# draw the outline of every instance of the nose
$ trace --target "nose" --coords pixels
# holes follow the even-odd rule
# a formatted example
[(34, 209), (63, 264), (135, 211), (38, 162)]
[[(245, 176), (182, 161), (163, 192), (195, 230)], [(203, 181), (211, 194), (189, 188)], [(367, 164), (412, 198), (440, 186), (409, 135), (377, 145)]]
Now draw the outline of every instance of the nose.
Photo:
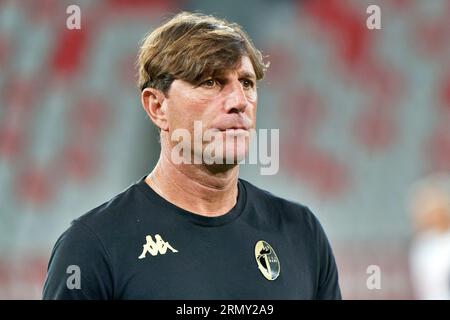
[(240, 81), (236, 81), (229, 85), (229, 91), (226, 100), (225, 104), (225, 108), (227, 113), (237, 113), (244, 112), (248, 105), (248, 101), (241, 83)]

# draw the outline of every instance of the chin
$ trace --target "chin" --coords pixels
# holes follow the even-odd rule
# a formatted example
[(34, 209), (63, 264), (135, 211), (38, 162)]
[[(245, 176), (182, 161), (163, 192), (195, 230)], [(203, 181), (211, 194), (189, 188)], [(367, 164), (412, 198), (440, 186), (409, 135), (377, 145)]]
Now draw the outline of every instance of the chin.
[(227, 145), (224, 151), (224, 163), (228, 163), (232, 162), (232, 163), (236, 164), (244, 160), (247, 154), (248, 150), (247, 145), (239, 145), (233, 144), (231, 145)]
[[(237, 164), (241, 162), (246, 158), (249, 148), (249, 143), (248, 139), (237, 139), (234, 137), (228, 137), (230, 138), (220, 139), (212, 142), (204, 146), (203, 151), (203, 159), (206, 164)], [(221, 150), (221, 154), (217, 154), (217, 157), (212, 155), (211, 150)], [(215, 151), (213, 155), (216, 155)]]

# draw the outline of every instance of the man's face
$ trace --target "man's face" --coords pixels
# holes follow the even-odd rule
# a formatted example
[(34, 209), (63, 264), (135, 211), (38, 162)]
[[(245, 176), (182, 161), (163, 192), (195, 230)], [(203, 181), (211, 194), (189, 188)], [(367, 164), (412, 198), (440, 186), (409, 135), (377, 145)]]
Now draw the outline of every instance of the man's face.
[[(209, 78), (197, 86), (184, 81), (177, 79), (172, 83), (165, 101), (169, 136), (177, 129), (186, 129), (192, 138), (191, 143), (191, 155), (203, 155), (208, 144), (211, 151), (211, 147), (218, 148), (223, 152), (223, 163), (231, 156), (235, 164), (238, 159), (243, 159), (248, 151), (250, 129), (255, 129), (257, 102), (256, 77), (251, 61), (247, 56), (243, 56), (237, 68), (233, 70), (226, 70), (219, 76)], [(203, 141), (201, 145), (194, 143), (194, 121), (201, 121), (202, 135), (208, 130), (217, 138), (210, 139), (214, 142)], [(178, 141), (171, 141), (171, 147), (177, 146)]]

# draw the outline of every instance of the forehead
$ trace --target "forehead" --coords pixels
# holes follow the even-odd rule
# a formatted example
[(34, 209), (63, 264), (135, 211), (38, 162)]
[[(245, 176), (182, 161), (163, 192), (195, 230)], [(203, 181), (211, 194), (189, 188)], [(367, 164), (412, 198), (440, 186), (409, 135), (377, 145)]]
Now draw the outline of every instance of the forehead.
[(232, 69), (222, 70), (216, 70), (214, 73), (215, 76), (231, 76), (236, 75), (240, 77), (244, 76), (254, 78), (256, 79), (256, 77), (253, 65), (249, 57), (247, 56), (242, 56), (239, 61), (236, 67), (237, 68)]

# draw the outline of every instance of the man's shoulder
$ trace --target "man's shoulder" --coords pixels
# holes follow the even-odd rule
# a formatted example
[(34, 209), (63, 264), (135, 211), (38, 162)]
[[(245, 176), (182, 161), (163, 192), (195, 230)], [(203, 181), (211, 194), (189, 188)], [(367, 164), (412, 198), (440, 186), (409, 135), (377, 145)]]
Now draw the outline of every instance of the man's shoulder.
[(256, 198), (259, 201), (263, 201), (268, 203), (272, 205), (279, 206), (287, 207), (295, 211), (310, 211), (307, 206), (299, 202), (294, 201), (284, 198), (273, 193), (267, 190), (261, 188), (245, 180), (240, 178), (239, 180), (243, 183), (246, 189), (248, 196)]
[(253, 184), (243, 179), (238, 179), (242, 182), (246, 189), (248, 196), (256, 206), (267, 208), (271, 211), (279, 213), (283, 219), (291, 219), (296, 220), (300, 219), (310, 224), (316, 223), (317, 219), (308, 206), (301, 203), (278, 196), (269, 191), (256, 186)]
[(138, 183), (134, 183), (126, 188), (126, 189), (115, 195), (101, 204), (78, 217), (79, 218), (74, 219), (73, 223), (78, 222), (83, 224), (95, 230), (102, 229), (109, 227), (117, 227), (123, 224), (123, 222), (129, 219), (137, 210), (140, 203), (137, 198), (142, 197), (138, 189)]

